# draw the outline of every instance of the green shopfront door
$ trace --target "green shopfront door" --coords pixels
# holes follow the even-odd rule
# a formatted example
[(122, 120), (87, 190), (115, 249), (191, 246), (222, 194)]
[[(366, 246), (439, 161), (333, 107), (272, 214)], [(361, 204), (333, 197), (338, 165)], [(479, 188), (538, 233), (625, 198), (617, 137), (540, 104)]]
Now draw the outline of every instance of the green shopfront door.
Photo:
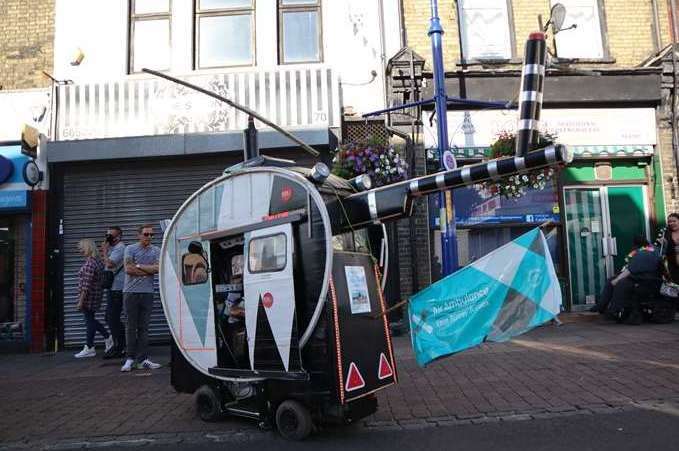
[(607, 279), (621, 269), (624, 264), (624, 258), (631, 248), (634, 235), (642, 235), (648, 237), (648, 211), (646, 199), (646, 187), (642, 185), (627, 185), (623, 186), (565, 187), (564, 192), (565, 212), (571, 298), (573, 310), (579, 310), (596, 302)]

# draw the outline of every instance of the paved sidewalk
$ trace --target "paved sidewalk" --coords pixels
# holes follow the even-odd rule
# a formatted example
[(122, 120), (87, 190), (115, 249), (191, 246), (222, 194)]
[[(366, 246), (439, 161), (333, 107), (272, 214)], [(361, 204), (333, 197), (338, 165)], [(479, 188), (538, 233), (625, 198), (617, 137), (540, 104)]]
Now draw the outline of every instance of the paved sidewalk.
[[(352, 431), (419, 428), (460, 424), (526, 420), (571, 415), (591, 415), (633, 408), (664, 409), (679, 402), (679, 324), (630, 326), (612, 324), (596, 318), (586, 322), (568, 322), (560, 327), (545, 326), (508, 343), (488, 344), (436, 362), (423, 370), (416, 365), (407, 336), (395, 338), (400, 384), (379, 393), (380, 410)], [(259, 432), (252, 422), (232, 418), (216, 423), (205, 423), (196, 418), (191, 396), (175, 393), (169, 383), (169, 369), (119, 373), (119, 362), (95, 359), (75, 360), (70, 353), (0, 356), (0, 447), (101, 446), (111, 443), (134, 445), (176, 443), (188, 437), (214, 440), (247, 439), (265, 439), (270, 436)], [(167, 348), (152, 348), (152, 359), (165, 364), (170, 360)]]

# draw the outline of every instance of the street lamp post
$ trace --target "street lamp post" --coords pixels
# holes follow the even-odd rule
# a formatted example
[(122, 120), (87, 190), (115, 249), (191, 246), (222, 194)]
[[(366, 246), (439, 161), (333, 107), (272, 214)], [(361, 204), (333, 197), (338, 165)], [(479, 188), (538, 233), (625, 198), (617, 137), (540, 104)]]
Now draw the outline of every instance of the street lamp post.
[[(445, 86), (445, 75), (442, 50), (442, 39), (443, 31), (438, 14), (437, 0), (431, 0), (431, 12), (430, 27), (428, 33), (431, 39), (432, 47), (433, 71), (435, 94), (435, 108), (437, 119), (437, 132), (440, 168), (448, 170), (456, 168), (457, 164), (454, 156), (448, 148), (447, 101)], [(441, 236), (441, 262), (442, 276), (447, 276), (458, 269), (458, 258), (454, 209), (451, 190), (439, 193), (439, 221)]]

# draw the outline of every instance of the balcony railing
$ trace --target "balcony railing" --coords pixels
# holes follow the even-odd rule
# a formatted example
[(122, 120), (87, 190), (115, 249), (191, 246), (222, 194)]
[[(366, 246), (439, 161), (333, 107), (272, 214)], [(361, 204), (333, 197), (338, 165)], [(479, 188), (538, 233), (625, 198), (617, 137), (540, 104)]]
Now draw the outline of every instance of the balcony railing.
[[(55, 140), (69, 140), (184, 133), (219, 132), (244, 129), (247, 125), (247, 116), (224, 103), (179, 85), (158, 78), (132, 78), (102, 82), (58, 86), (56, 133)], [(300, 67), (285, 67), (267, 71), (246, 71), (211, 74), (197, 74), (181, 77), (188, 81), (221, 94), (258, 112), (270, 120), (287, 128), (296, 129), (340, 126), (341, 106), (337, 73), (328, 66), (316, 65)], [(264, 128), (263, 124), (257, 123), (257, 127)]]

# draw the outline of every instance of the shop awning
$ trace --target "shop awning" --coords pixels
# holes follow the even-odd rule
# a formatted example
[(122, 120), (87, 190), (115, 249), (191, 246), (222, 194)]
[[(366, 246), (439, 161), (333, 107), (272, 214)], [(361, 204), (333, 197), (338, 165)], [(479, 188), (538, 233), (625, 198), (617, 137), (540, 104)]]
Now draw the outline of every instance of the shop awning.
[[(634, 157), (643, 157), (652, 156), (654, 152), (654, 145), (594, 145), (592, 146), (571, 146), (574, 152), (575, 158), (599, 158)], [(490, 154), (490, 147), (466, 147), (464, 148), (458, 148), (452, 149), (457, 159), (480, 159), (487, 158)]]
[(574, 152), (575, 158), (604, 158), (627, 157), (641, 157), (652, 156), (654, 152), (654, 145), (613, 145), (601, 146), (571, 146)]

